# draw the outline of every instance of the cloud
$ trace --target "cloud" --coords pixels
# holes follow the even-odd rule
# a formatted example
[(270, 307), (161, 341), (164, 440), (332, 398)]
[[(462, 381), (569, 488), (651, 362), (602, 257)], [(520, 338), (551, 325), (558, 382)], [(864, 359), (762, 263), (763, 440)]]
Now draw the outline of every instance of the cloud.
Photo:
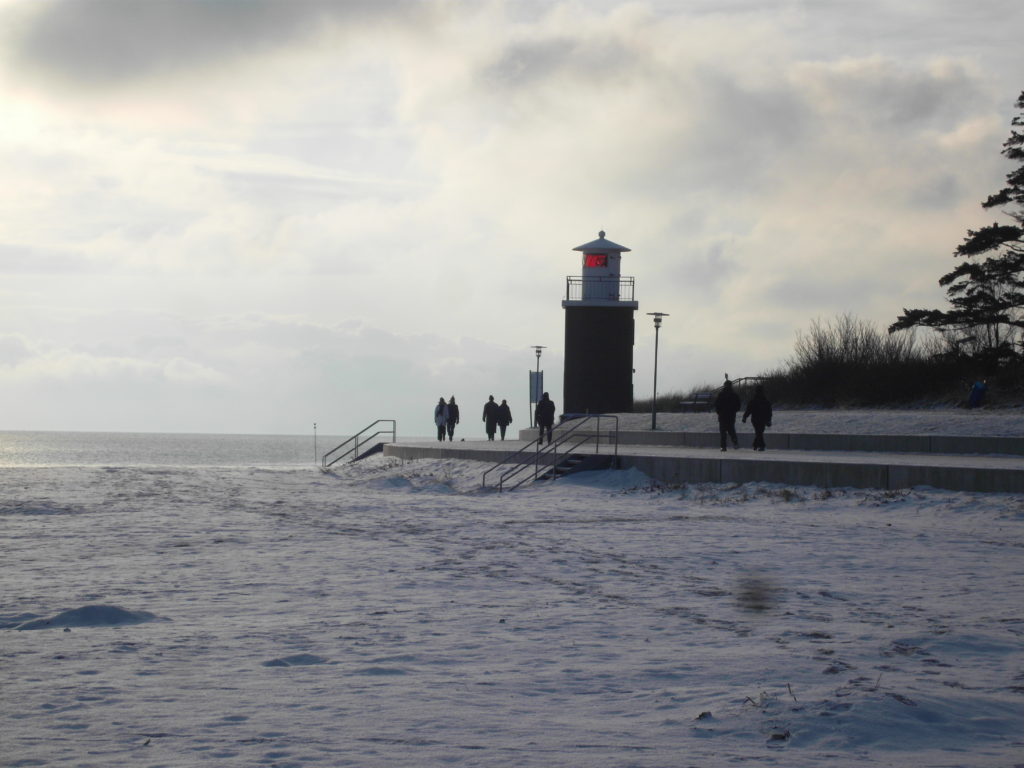
[(226, 381), (223, 374), (205, 365), (179, 358), (156, 360), (115, 356), (105, 356), (67, 349), (33, 350), (23, 343), (16, 356), (8, 349), (0, 351), (12, 363), (0, 368), (0, 379), (18, 383), (73, 382), (115, 382), (122, 384), (129, 382), (144, 384), (156, 381), (197, 384), (220, 384)]
[(14, 54), (19, 64), (64, 82), (95, 87), (115, 85), (183, 72), (201, 72), (211, 66), (264, 55), (308, 39), (329, 26), (362, 25), (387, 19), (396, 14), (418, 17), (418, 4), (409, 0), (293, 0), (285, 3), (278, 0), (213, 1), (193, 0), (42, 0), (7, 9), (8, 17), (16, 17), (18, 33), (12, 41)]
[[(543, 343), (551, 383), (561, 356), (563, 279), (580, 268), (575, 247), (601, 230), (628, 247), (623, 273), (635, 276), (641, 309), (668, 312), (662, 364), (680, 382), (781, 361), (810, 319), (846, 310), (889, 322), (902, 307), (942, 302), (936, 279), (948, 268), (950, 251), (982, 213), (978, 204), (1006, 175), (999, 152), (1016, 92), (1003, 50), (1021, 5), (1003, 5), (1005, 25), (989, 25), (990, 3), (972, 13), (949, 3), (787, 3), (782, 9), (733, 0), (702, 4), (591, 2), (118, 2), (46, 0), (2, 5), (7, 68), (0, 75), (6, 118), (0, 126), (0, 269), (4, 274), (0, 322), (37, 360), (36, 374), (57, 388), (62, 369), (95, 383), (88, 396), (114, 405), (118, 382), (148, 381), (149, 393), (182, 424), (196, 416), (286, 432), (294, 411), (320, 418), (345, 408), (426, 420), (438, 394), (477, 397), (516, 390), (533, 360), (528, 346)], [(638, 322), (636, 387), (645, 392), (651, 340)], [(49, 394), (80, 399), (71, 386)]]
[(66, 251), (61, 248), (49, 249), (20, 245), (11, 245), (0, 243), (0, 274), (39, 273), (59, 275), (60, 274), (87, 273), (95, 271), (95, 267), (80, 254)]
[(25, 339), (19, 335), (0, 335), (0, 367), (4, 366), (9, 367), (17, 366), (32, 356), (32, 352), (31, 348)]
[[(73, 423), (80, 429), (191, 431), (302, 432), (313, 420), (335, 434), (357, 429), (373, 418), (397, 418), (405, 434), (430, 434), (430, 406), (441, 393), (467, 403), (467, 417), (490, 394), (508, 398), (518, 412), (525, 412), (526, 370), (534, 363), (531, 350), (514, 351), (475, 336), (447, 337), (421, 328), (404, 335), (367, 323), (320, 324), (303, 317), (252, 312), (195, 318), (157, 313), (123, 312), (68, 317), (66, 326), (50, 325), (49, 338), (20, 336), (0, 337), (0, 396), (22, 405), (6, 414), (5, 428), (62, 429)], [(561, 379), (553, 372), (548, 381)]]

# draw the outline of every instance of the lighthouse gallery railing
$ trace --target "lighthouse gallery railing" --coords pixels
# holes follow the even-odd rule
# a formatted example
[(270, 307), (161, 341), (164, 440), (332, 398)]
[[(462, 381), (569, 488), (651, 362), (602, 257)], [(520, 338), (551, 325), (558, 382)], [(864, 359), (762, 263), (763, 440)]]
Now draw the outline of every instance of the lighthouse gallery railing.
[(630, 276), (605, 277), (595, 276), (566, 276), (566, 301), (578, 301), (594, 299), (610, 301), (617, 301), (632, 302), (634, 298), (634, 277)]

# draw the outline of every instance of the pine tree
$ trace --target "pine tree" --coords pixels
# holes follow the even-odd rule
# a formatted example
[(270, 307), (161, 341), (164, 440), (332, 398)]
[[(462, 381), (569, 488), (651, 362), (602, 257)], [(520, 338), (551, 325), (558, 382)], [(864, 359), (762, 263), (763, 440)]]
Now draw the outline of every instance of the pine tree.
[(951, 306), (949, 310), (906, 309), (889, 328), (889, 333), (917, 326), (931, 327), (941, 331), (978, 357), (997, 364), (1019, 356), (1024, 322), (1024, 134), (1014, 128), (1024, 126), (1024, 91), (1014, 105), (1022, 112), (1011, 120), (1011, 136), (1004, 142), (1001, 154), (1020, 165), (1008, 174), (1006, 186), (981, 204), (985, 209), (1007, 207), (1006, 213), (1016, 224), (993, 223), (976, 231), (970, 229), (964, 241), (953, 254), (966, 259), (953, 270), (940, 278), (939, 283), (945, 288)]

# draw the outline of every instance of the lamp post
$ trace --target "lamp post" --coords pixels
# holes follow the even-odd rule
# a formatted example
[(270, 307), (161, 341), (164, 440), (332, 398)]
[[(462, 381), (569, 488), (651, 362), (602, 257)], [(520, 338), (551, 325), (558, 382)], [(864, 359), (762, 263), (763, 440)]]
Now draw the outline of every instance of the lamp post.
[[(542, 350), (547, 347), (541, 345), (534, 345), (531, 347), (535, 350), (536, 358), (536, 372), (534, 385), (537, 389), (536, 394), (538, 400), (530, 402), (534, 403), (539, 402), (540, 392), (540, 369), (539, 367)], [(536, 426), (534, 410), (531, 408), (531, 427)], [(534, 394), (532, 391), (531, 396)]]
[(315, 421), (313, 424), (313, 436), (314, 458), (314, 464), (318, 464), (317, 441), (317, 425)]
[(653, 397), (652, 402), (652, 431), (656, 430), (657, 386), (658, 350), (659, 333), (663, 317), (669, 316), (667, 313), (657, 312), (649, 312), (648, 315), (653, 316), (655, 332), (654, 369)]

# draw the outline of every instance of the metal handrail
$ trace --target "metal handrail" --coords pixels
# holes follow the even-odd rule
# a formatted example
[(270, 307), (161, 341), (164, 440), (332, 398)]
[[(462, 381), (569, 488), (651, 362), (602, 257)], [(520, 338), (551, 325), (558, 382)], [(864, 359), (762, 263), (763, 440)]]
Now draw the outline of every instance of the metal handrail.
[[(393, 419), (378, 419), (357, 433), (326, 453), (321, 460), (322, 469), (326, 469), (351, 454), (358, 458), (360, 446), (364, 445), (378, 435), (390, 433), (392, 443), (396, 442), (397, 421)], [(386, 429), (378, 430), (371, 435), (363, 435), (381, 423), (391, 423), (390, 430)], [(329, 457), (344, 448), (350, 443), (354, 444), (340, 455), (328, 461)]]
[[(533, 476), (523, 478), (509, 489), (513, 489), (531, 479), (536, 480), (540, 473), (541, 466), (554, 466), (558, 464), (559, 449), (564, 447), (573, 439), (573, 444), (566, 450), (562, 451), (563, 457), (592, 440), (595, 446), (595, 454), (600, 453), (601, 443), (601, 419), (614, 420), (614, 429), (609, 432), (614, 454), (617, 458), (619, 422), (618, 415), (596, 414), (583, 416), (575, 416), (570, 419), (576, 422), (571, 428), (560, 430), (554, 440), (545, 448), (542, 444), (542, 438), (532, 441), (522, 448), (508, 455), (485, 472), (482, 477), (482, 487), (487, 488), (487, 478), (490, 473), (515, 461), (514, 465), (498, 476), (497, 487), (500, 492), (511, 479), (533, 467)], [(597, 428), (593, 434), (578, 433), (580, 429), (596, 420)], [(524, 458), (516, 459), (526, 454), (530, 454)]]
[[(503, 491), (508, 483), (508, 490), (513, 490), (531, 480), (535, 480), (540, 476), (542, 467), (546, 468), (555, 467), (559, 464), (558, 448), (569, 440), (564, 440), (553, 444), (548, 448), (553, 449), (539, 452), (533, 465), (534, 472), (532, 477), (528, 476), (522, 478), (514, 484), (510, 484), (511, 479), (530, 467), (529, 462), (524, 466), (511, 468), (499, 476), (498, 490)], [(562, 452), (562, 459), (571, 456), (573, 451), (590, 441), (595, 436), (589, 435), (581, 435), (575, 443)], [(541, 456), (546, 454), (546, 457), (542, 465)], [(556, 479), (554, 474), (551, 479)]]

